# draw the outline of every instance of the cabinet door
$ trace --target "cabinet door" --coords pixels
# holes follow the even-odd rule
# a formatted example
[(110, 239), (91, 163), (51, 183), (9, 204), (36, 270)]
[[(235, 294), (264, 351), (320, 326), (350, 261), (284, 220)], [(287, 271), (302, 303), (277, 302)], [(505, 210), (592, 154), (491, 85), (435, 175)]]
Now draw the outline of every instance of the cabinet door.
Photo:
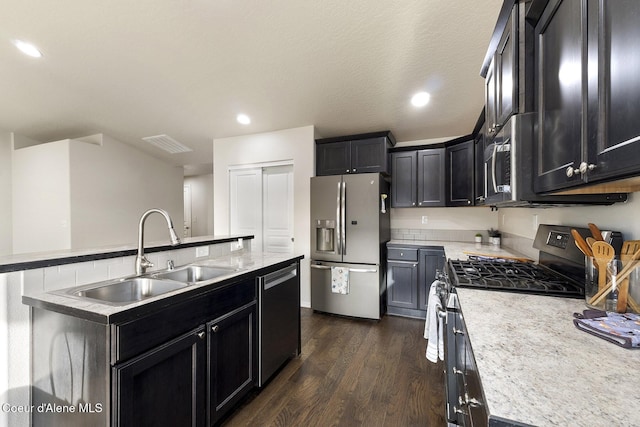
[(339, 175), (351, 172), (351, 154), (349, 142), (332, 142), (330, 143), (316, 143), (316, 176), (329, 175)]
[(484, 132), (480, 132), (474, 142), (474, 156), (475, 162), (474, 185), (474, 189), (475, 205), (483, 205), (486, 197), (485, 184), (486, 176), (485, 178), (484, 161)]
[(443, 272), (446, 258), (444, 250), (440, 249), (419, 249), (419, 268), (418, 291), (418, 309), (426, 311), (427, 307), (429, 294), (431, 285), (437, 277), (437, 272)]
[(474, 195), (474, 140), (469, 141), (446, 148), (447, 166), (447, 206), (468, 206), (473, 205)]
[(427, 149), (418, 151), (417, 168), (418, 172), (417, 185), (417, 198), (418, 206), (422, 207), (445, 206), (445, 183), (446, 179), (445, 160), (445, 148)]
[(142, 355), (112, 368), (113, 418), (113, 425), (120, 427), (131, 426), (135, 427), (164, 425), (183, 426), (206, 426), (205, 356), (206, 342), (203, 327), (177, 338)]
[(640, 43), (640, 28), (638, 21), (640, 10), (638, 0), (617, 0), (614, 1), (589, 2), (589, 114), (590, 120), (588, 154), (588, 164), (595, 168), (587, 173), (587, 181), (622, 176), (640, 171), (640, 82)]
[(578, 185), (582, 182), (578, 169), (582, 157), (583, 135), (583, 104), (586, 87), (583, 80), (583, 48), (585, 44), (582, 0), (551, 0), (535, 29), (536, 49), (536, 81), (538, 121), (538, 132), (534, 154), (534, 162), (536, 166), (534, 187), (537, 192), (548, 191)]
[(393, 153), (391, 157), (392, 167), (391, 198), (391, 207), (411, 207), (416, 205), (416, 201), (417, 187), (416, 183), (417, 175), (416, 169), (417, 165), (417, 151), (409, 151), (405, 152), (399, 152)]
[(418, 263), (413, 263), (388, 261), (387, 296), (387, 305), (389, 306), (412, 309), (418, 309), (418, 294), (417, 290), (418, 272)]
[(213, 425), (242, 397), (253, 387), (255, 378), (256, 364), (256, 338), (255, 334), (256, 328), (255, 302), (232, 312), (228, 315), (208, 323), (207, 327), (209, 340), (208, 365), (209, 375), (209, 425)]
[(350, 142), (351, 148), (351, 173), (369, 173), (373, 172), (388, 173), (387, 138), (383, 137), (360, 140), (355, 140)]
[(517, 78), (518, 74), (517, 67), (518, 62), (517, 55), (517, 14), (518, 7), (516, 3), (508, 20), (494, 57), (495, 63), (495, 71), (497, 74), (496, 97), (495, 104), (498, 128), (501, 128), (508, 119), (515, 111), (518, 89), (518, 82)]
[(488, 134), (490, 136), (496, 134), (497, 122), (497, 107), (496, 102), (497, 80), (495, 69), (495, 55), (488, 68), (485, 80), (485, 118)]

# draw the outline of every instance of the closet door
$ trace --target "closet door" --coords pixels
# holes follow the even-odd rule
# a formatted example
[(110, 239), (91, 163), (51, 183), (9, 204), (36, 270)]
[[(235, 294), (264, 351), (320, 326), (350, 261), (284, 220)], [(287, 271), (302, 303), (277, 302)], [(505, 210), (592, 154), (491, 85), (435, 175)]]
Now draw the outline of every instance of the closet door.
[(261, 251), (263, 246), (262, 239), (262, 168), (254, 169), (238, 169), (229, 171), (230, 193), (230, 234), (234, 235), (241, 234), (248, 234), (256, 236), (251, 241), (252, 251)]

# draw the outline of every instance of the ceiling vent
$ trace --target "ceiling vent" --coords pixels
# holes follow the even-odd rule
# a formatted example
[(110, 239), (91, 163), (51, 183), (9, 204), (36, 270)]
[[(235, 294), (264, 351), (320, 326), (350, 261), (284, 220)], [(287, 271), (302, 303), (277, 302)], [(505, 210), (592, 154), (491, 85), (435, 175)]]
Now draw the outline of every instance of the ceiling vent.
[(164, 135), (159, 135), (141, 138), (147, 142), (172, 154), (194, 151), (192, 149), (180, 143), (169, 136), (162, 134)]

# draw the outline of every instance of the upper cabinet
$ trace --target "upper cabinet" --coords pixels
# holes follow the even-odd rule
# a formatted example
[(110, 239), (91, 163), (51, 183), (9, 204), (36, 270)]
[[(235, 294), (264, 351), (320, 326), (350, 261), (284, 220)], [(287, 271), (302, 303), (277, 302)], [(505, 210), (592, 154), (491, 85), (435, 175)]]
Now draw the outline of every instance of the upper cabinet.
[(447, 192), (446, 197), (446, 206), (470, 206), (474, 205), (474, 178), (475, 156), (475, 141), (472, 139), (446, 148), (446, 161), (447, 177), (446, 188)]
[(445, 206), (445, 148), (431, 148), (427, 149), (394, 152), (391, 156), (392, 161), (391, 202), (391, 207), (424, 207)]
[(637, 175), (640, 171), (640, 110), (640, 75), (636, 67), (640, 62), (640, 28), (637, 24), (637, 18), (640, 14), (640, 3), (633, 0), (590, 2), (579, 0), (550, 0), (535, 25), (535, 59), (536, 63), (535, 96), (538, 115), (538, 131), (534, 149), (535, 190), (539, 192), (554, 191)]
[(493, 54), (485, 78), (485, 97), (487, 132), (493, 136), (505, 123), (511, 115), (517, 112), (518, 77), (518, 33), (517, 29), (518, 17), (518, 9), (515, 5), (508, 14), (503, 33)]
[(316, 176), (376, 172), (389, 174), (390, 170), (388, 149), (395, 145), (395, 139), (389, 131), (333, 138), (316, 139)]

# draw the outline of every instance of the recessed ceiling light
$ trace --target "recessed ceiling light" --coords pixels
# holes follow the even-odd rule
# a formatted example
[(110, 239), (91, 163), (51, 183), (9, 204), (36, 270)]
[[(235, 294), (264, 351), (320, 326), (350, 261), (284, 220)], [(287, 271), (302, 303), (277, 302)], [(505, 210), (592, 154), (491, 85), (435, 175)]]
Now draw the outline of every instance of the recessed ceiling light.
[(13, 44), (21, 51), (25, 54), (32, 57), (36, 57), (37, 58), (42, 57), (42, 53), (32, 44), (21, 40), (13, 40)]
[(428, 104), (430, 99), (430, 94), (426, 92), (417, 92), (411, 99), (411, 104), (417, 107), (422, 107)]
[(245, 114), (238, 114), (237, 117), (237, 121), (242, 124), (245, 125), (247, 125), (251, 123), (251, 121), (250, 117)]

